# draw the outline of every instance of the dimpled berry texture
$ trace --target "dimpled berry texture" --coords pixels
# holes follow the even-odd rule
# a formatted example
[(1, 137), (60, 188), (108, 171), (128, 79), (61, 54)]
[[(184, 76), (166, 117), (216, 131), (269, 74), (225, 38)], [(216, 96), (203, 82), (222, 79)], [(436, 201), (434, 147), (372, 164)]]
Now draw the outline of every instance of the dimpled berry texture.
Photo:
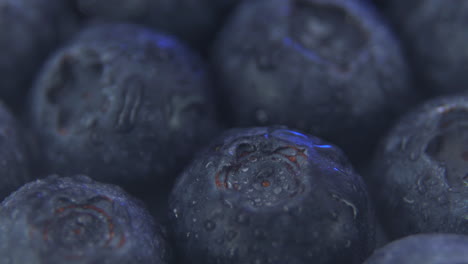
[(407, 67), (402, 57), (398, 44), (382, 22), (364, 2), (341, 0), (261, 0), (259, 1), (245, 1), (236, 11), (218, 38), (214, 47), (213, 62), (217, 71), (226, 109), (236, 126), (259, 125), (285, 125), (289, 127), (303, 130), (332, 142), (343, 148), (353, 161), (359, 154), (368, 153), (377, 136), (393, 116), (404, 109), (411, 94)]
[(24, 101), (24, 92), (29, 89), (31, 82), (46, 56), (64, 39), (73, 32), (76, 26), (76, 21), (64, 0), (0, 0), (0, 96), (6, 103), (12, 107), (16, 107), (20, 103)]
[(31, 157), (29, 154), (26, 136), (15, 118), (4, 105), (0, 101), (0, 201), (1, 201), (12, 192), (27, 182), (31, 180), (30, 175)]
[(206, 39), (211, 39), (215, 32), (218, 28), (223, 17), (239, 0), (132, 0), (74, 0), (77, 10), (87, 18), (96, 18), (109, 20), (130, 21), (147, 25), (153, 28), (173, 34), (188, 42), (192, 45), (201, 48), (208, 44)]
[(396, 263), (403, 264), (463, 264), (468, 263), (468, 236), (449, 234), (422, 234), (411, 236), (395, 241), (376, 251), (374, 253), (364, 264), (392, 264)]
[(185, 263), (288, 263), (292, 264), (361, 263), (374, 248), (375, 229), (373, 211), (369, 205), (367, 191), (361, 178), (353, 170), (340, 150), (317, 138), (290, 130), (277, 128), (248, 128), (229, 130), (204, 150), (178, 179), (170, 197), (170, 215), (180, 256)]
[(46, 65), (34, 89), (32, 110), (32, 121), (42, 140), (50, 173), (72, 174), (81, 173), (102, 181), (140, 188), (151, 182), (157, 182), (150, 187), (156, 189), (160, 183), (171, 180), (197, 148), (212, 136), (216, 126), (213, 118), (212, 101), (209, 95), (210, 83), (204, 65), (196, 55), (172, 38), (133, 25), (119, 24), (93, 25), (86, 29), (68, 46), (57, 52)]
[(446, 0), (423, 0), (407, 1), (403, 0), (389, 1), (380, 0), (383, 10), (395, 27), (407, 49), (407, 53), (420, 82), (421, 89), (437, 94), (446, 94), (467, 91), (466, 85), (468, 78), (465, 70), (468, 66), (468, 32), (466, 28), (468, 20), (468, 1), (460, 0), (452, 0), (449, 5)]
[(399, 237), (417, 233), (440, 232), (468, 234), (468, 96), (458, 96), (456, 97), (440, 98), (427, 102), (402, 118), (389, 133), (376, 154), (371, 176), (369, 180), (371, 190), (375, 191), (375, 196), (383, 223), (387, 227), (390, 237)]
[(59, 263), (142, 263), (163, 264), (168, 263), (169, 251), (164, 238), (165, 234), (163, 229), (155, 223), (147, 211), (142, 207), (142, 203), (129, 196), (117, 186), (95, 182), (88, 177), (81, 176), (67, 177), (50, 176), (44, 179), (29, 183), (24, 186), (7, 198), (0, 206), (0, 263), (27, 263), (31, 264), (42, 263), (54, 264)]

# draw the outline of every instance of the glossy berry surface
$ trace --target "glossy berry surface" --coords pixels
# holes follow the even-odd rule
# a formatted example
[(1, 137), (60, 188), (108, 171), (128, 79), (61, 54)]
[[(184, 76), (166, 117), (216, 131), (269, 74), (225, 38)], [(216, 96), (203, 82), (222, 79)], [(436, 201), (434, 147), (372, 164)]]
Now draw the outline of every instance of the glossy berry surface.
[(375, 230), (373, 213), (363, 181), (354, 171), (340, 150), (315, 137), (282, 128), (263, 128), (230, 129), (203, 150), (178, 179), (170, 197), (170, 215), (179, 255), (184, 263), (286, 263), (361, 263), (373, 249)]
[(55, 264), (62, 263), (140, 263), (163, 264), (168, 263), (169, 252), (163, 234), (163, 230), (155, 223), (139, 201), (129, 196), (117, 186), (99, 183), (85, 176), (63, 177), (51, 176), (44, 179), (29, 183), (24, 186), (4, 200), (0, 207), (0, 263), (28, 263), (32, 264), (41, 263)]
[(468, 18), (468, 2), (463, 0), (456, 0), (448, 2), (443, 0), (423, 0), (407, 1), (403, 0), (387, 1), (381, 0), (380, 4), (384, 12), (395, 27), (407, 49), (407, 53), (415, 73), (420, 82), (421, 89), (436, 95), (466, 91), (466, 84), (468, 80), (465, 70), (468, 65), (468, 54), (465, 50), (468, 42), (468, 33), (466, 29), (466, 25)]
[(391, 237), (397, 237), (424, 232), (440, 232), (468, 234), (468, 97), (463, 96), (436, 99), (428, 102), (409, 113), (398, 122), (381, 145), (375, 159), (373, 171), (369, 180), (370, 188), (374, 192), (382, 220), (387, 228)]
[(13, 191), (32, 179), (31, 176), (31, 163), (32, 155), (30, 155), (27, 139), (23, 129), (16, 119), (4, 105), (0, 102), (0, 186), (0, 202)]
[(15, 110), (20, 110), (18, 105), (23, 105), (26, 91), (28, 91), (33, 80), (37, 72), (48, 54), (52, 52), (62, 41), (75, 31), (76, 26), (76, 19), (72, 14), (70, 8), (65, 1), (57, 0), (0, 0), (0, 98), (11, 107), (16, 107)]
[(81, 173), (106, 182), (122, 184), (129, 187), (142, 188), (153, 182), (151, 190), (160, 188), (164, 182), (171, 181), (196, 149), (209, 139), (216, 130), (213, 109), (214, 104), (210, 95), (211, 84), (203, 63), (197, 55), (172, 38), (135, 25), (121, 24), (92, 25), (85, 29), (67, 46), (59, 51), (49, 60), (35, 86), (30, 111), (32, 123), (40, 137), (45, 156), (46, 170), (50, 173), (72, 174)]
[(394, 116), (408, 107), (413, 95), (408, 69), (397, 41), (377, 14), (366, 2), (341, 0), (261, 0), (243, 2), (227, 23), (214, 45), (213, 61), (220, 87), (223, 104), (233, 126), (270, 125), (282, 125), (303, 130), (335, 143), (344, 150), (353, 161), (367, 157), (378, 136)]
[(364, 264), (392, 264), (396, 263), (403, 264), (458, 264), (467, 263), (468, 259), (468, 236), (449, 234), (421, 234), (411, 236), (395, 241), (376, 251), (373, 254)]

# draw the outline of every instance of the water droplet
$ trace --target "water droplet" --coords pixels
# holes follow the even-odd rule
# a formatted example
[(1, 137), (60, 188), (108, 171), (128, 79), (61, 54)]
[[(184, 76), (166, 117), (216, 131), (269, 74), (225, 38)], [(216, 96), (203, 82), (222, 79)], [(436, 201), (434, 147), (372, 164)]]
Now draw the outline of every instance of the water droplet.
[(254, 183), (253, 186), (256, 190), (261, 190), (262, 188), (262, 186), (258, 183)]
[(193, 218), (192, 220), (194, 223), (197, 222), (197, 218)]
[(174, 216), (177, 218), (178, 218), (178, 211), (176, 207), (175, 209), (173, 209)]
[(282, 189), (281, 187), (277, 187), (275, 188), (274, 188), (273, 192), (277, 195), (281, 193)]
[(246, 172), (250, 169), (247, 167), (242, 167), (241, 170), (242, 172)]

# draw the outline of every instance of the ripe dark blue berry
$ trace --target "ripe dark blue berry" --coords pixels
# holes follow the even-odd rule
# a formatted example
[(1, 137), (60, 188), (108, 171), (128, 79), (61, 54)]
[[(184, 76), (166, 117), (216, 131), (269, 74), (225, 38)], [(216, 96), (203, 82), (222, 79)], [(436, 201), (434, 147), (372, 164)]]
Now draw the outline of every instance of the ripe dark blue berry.
[(98, 183), (85, 176), (66, 177), (50, 176), (43, 180), (39, 180), (27, 184), (4, 200), (0, 207), (0, 263), (26, 263), (33, 264), (46, 263), (50, 264), (67, 263), (119, 263), (123, 264), (138, 263), (165, 264), (169, 259), (169, 249), (164, 237), (164, 230), (156, 224), (140, 202), (129, 196), (120, 188), (113, 185)]
[(413, 1), (397, 0), (387, 1), (381, 0), (379, 4), (395, 27), (407, 49), (407, 53), (420, 83), (420, 88), (435, 94), (445, 94), (466, 91), (466, 83), (468, 83), (468, 77), (465, 70), (468, 66), (468, 54), (465, 50), (468, 42), (468, 32), (465, 27), (468, 19), (468, 2), (463, 0), (454, 0), (449, 3), (444, 0), (417, 0)]
[(339, 149), (317, 138), (291, 130), (276, 128), (231, 129), (201, 152), (193, 162), (178, 179), (170, 197), (170, 211), (174, 234), (183, 263), (291, 263), (295, 264), (316, 263), (361, 263), (374, 248), (374, 217), (365, 186), (360, 176), (356, 174)]
[(413, 93), (410, 83), (408, 69), (397, 42), (381, 20), (366, 2), (342, 0), (261, 0), (257, 1), (245, 1), (235, 12), (219, 36), (214, 47), (213, 61), (218, 75), (226, 112), (230, 115), (235, 126), (258, 125), (284, 125), (303, 130), (324, 138), (342, 147), (353, 161), (368, 155), (377, 138), (393, 117), (408, 106)]
[(29, 88), (32, 81), (47, 55), (64, 39), (73, 32), (76, 26), (76, 20), (73, 15), (66, 2), (61, 0), (0, 0), (0, 98), (16, 110), (20, 110), (19, 107), (24, 101), (24, 94)]
[(461, 264), (468, 263), (468, 236), (449, 234), (422, 234), (411, 236), (395, 241), (376, 251), (373, 254), (364, 264), (422, 264)]
[(457, 96), (455, 97), (441, 98), (430, 101), (404, 116), (391, 131), (380, 147), (377, 153), (369, 182), (374, 193), (380, 212), (381, 218), (388, 230), (391, 237), (400, 237), (417, 233), (440, 232), (468, 234), (468, 213), (467, 209), (468, 193), (468, 96)]
[(24, 132), (13, 115), (9, 111), (1, 102), (0, 105), (0, 183), (0, 201), (1, 201), (12, 192), (27, 182), (31, 180), (30, 175), (32, 156), (29, 151), (27, 135)]
[(34, 88), (30, 112), (33, 124), (41, 139), (49, 172), (69, 175), (80, 173), (102, 181), (140, 188), (147, 186), (153, 190), (161, 187), (162, 183), (171, 180), (199, 146), (211, 137), (216, 130), (213, 111), (214, 104), (210, 95), (211, 83), (200, 58), (173, 38), (153, 32), (135, 25), (120, 24), (93, 25), (78, 35), (71, 44), (57, 52), (46, 65)]

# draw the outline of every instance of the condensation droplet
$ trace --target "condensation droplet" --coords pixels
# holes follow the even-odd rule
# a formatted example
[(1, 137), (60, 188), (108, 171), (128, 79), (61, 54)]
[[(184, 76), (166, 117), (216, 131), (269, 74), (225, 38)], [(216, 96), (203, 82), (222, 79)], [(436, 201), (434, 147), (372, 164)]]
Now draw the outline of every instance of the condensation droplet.
[(278, 195), (279, 194), (281, 193), (282, 189), (281, 187), (278, 187), (274, 188), (273, 192)]

